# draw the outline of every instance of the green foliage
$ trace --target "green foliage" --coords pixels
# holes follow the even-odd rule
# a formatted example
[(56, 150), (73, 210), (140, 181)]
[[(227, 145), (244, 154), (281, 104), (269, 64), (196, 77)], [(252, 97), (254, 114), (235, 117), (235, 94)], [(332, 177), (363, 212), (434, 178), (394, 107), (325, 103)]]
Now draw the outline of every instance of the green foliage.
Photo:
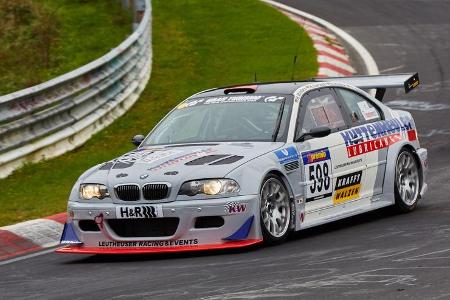
[(131, 31), (131, 18), (130, 13), (123, 10), (118, 2), (109, 0), (87, 1), (59, 0), (9, 0), (0, 2), (0, 95), (8, 93), (40, 83), (79, 67), (101, 56), (120, 43)]
[(223, 1), (219, 0), (187, 0), (179, 1), (153, 0), (153, 67), (151, 80), (139, 100), (128, 113), (97, 134), (83, 146), (60, 157), (22, 168), (9, 177), (0, 181), (0, 225), (65, 211), (68, 196), (73, 184), (83, 171), (94, 165), (112, 158), (132, 149), (130, 139), (135, 134), (148, 132), (158, 120), (180, 101), (195, 92), (216, 86), (249, 82), (253, 81), (255, 71), (260, 81), (290, 80), (293, 57), (298, 56), (295, 74), (295, 79), (302, 79), (314, 76), (317, 71), (316, 55), (310, 39), (299, 26), (274, 9), (256, 0)]
[(57, 23), (52, 12), (37, 4), (29, 0), (9, 0), (0, 2), (0, 82), (1, 86), (0, 91), (12, 91), (21, 84), (24, 86), (29, 86), (38, 83), (41, 76), (41, 70), (49, 67), (50, 63), (49, 59), (50, 51), (55, 45), (58, 35)]

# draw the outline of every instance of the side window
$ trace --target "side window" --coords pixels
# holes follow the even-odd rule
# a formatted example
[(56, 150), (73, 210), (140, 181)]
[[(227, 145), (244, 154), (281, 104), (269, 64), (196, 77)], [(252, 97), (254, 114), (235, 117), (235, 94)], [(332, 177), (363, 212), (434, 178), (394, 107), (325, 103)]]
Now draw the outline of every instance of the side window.
[(340, 88), (334, 88), (337, 92), (342, 98), (345, 106), (352, 126), (377, 121), (381, 119), (381, 115), (378, 109), (372, 103), (362, 96), (355, 92), (346, 89)]
[(328, 88), (316, 90), (309, 93), (304, 96), (301, 101), (300, 112), (298, 118), (297, 137), (309, 132), (313, 128), (324, 126), (328, 127), (335, 131), (346, 126), (345, 121), (342, 115), (341, 110), (336, 100), (334, 92)]

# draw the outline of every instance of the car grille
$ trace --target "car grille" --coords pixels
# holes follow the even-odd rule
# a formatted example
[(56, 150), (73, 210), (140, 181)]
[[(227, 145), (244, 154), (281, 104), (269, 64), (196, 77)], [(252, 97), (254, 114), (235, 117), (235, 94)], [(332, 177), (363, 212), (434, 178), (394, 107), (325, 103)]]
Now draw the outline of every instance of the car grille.
[(174, 235), (178, 227), (179, 222), (179, 218), (173, 217), (168, 217), (166, 218), (140, 219), (111, 219), (107, 220), (109, 227), (113, 230), (115, 234), (121, 237), (125, 237), (129, 238), (136, 237), (134, 238), (153, 237), (165, 237)]
[(165, 184), (148, 184), (144, 186), (142, 190), (144, 199), (149, 200), (158, 200), (166, 198), (168, 194), (169, 189), (167, 185)]
[(140, 193), (139, 186), (135, 185), (120, 185), (115, 188), (116, 194), (119, 199), (125, 201), (136, 201), (140, 199)]
[[(143, 198), (146, 200), (159, 200), (167, 198), (169, 193), (169, 188), (167, 184), (161, 184), (147, 184), (142, 188)], [(120, 185), (115, 187), (116, 194), (119, 199), (123, 201), (137, 201), (141, 199), (140, 192), (140, 188), (138, 185), (130, 184)]]

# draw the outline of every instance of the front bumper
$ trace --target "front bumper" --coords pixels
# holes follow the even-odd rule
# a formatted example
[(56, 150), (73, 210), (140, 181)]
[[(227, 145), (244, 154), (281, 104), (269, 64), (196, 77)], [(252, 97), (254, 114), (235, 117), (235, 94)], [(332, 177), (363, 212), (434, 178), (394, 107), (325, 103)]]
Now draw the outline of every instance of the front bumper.
[(60, 248), (55, 251), (58, 253), (87, 254), (141, 254), (164, 253), (185, 252), (214, 250), (247, 247), (262, 242), (262, 239), (248, 239), (250, 240), (238, 241), (231, 241), (219, 244), (211, 244), (191, 246), (162, 247), (136, 247), (114, 248), (89, 247), (81, 246), (75, 246), (73, 245)]
[[(254, 195), (215, 199), (201, 200), (176, 201), (162, 204), (163, 218), (178, 218), (179, 222), (175, 230), (168, 235), (160, 236), (132, 236), (120, 234), (111, 226), (112, 220), (117, 219), (116, 212), (116, 207), (120, 205), (130, 205), (130, 203), (117, 204), (109, 203), (69, 202), (68, 209), (69, 213), (68, 224), (76, 241), (66, 241), (69, 245), (56, 251), (60, 253), (96, 253), (100, 254), (145, 253), (155, 253), (189, 251), (245, 247), (261, 242), (262, 238), (259, 223), (259, 195)], [(219, 227), (196, 228), (196, 219), (202, 217), (223, 217), (223, 225)], [(81, 220), (93, 222), (99, 227), (95, 231), (83, 230), (80, 226)], [(230, 207), (240, 207), (241, 209), (230, 209)], [(143, 203), (135, 203), (135, 205), (143, 205)]]

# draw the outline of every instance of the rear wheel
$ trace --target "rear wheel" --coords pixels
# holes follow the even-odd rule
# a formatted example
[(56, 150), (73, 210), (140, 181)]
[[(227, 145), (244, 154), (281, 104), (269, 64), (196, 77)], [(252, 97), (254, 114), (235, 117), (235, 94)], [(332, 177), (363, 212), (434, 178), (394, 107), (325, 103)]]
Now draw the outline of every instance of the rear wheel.
[(420, 180), (418, 164), (411, 151), (405, 149), (400, 152), (397, 158), (395, 172), (395, 180), (394, 184), (395, 194), (395, 204), (398, 209), (403, 212), (408, 212), (414, 210), (417, 206), (420, 188)]
[(272, 175), (268, 175), (265, 179), (262, 185), (260, 193), (260, 210), (261, 228), (264, 240), (268, 244), (275, 244), (283, 242), (288, 236), (292, 221), (291, 214), (292, 216), (289, 194), (282, 180), (278, 176)]

